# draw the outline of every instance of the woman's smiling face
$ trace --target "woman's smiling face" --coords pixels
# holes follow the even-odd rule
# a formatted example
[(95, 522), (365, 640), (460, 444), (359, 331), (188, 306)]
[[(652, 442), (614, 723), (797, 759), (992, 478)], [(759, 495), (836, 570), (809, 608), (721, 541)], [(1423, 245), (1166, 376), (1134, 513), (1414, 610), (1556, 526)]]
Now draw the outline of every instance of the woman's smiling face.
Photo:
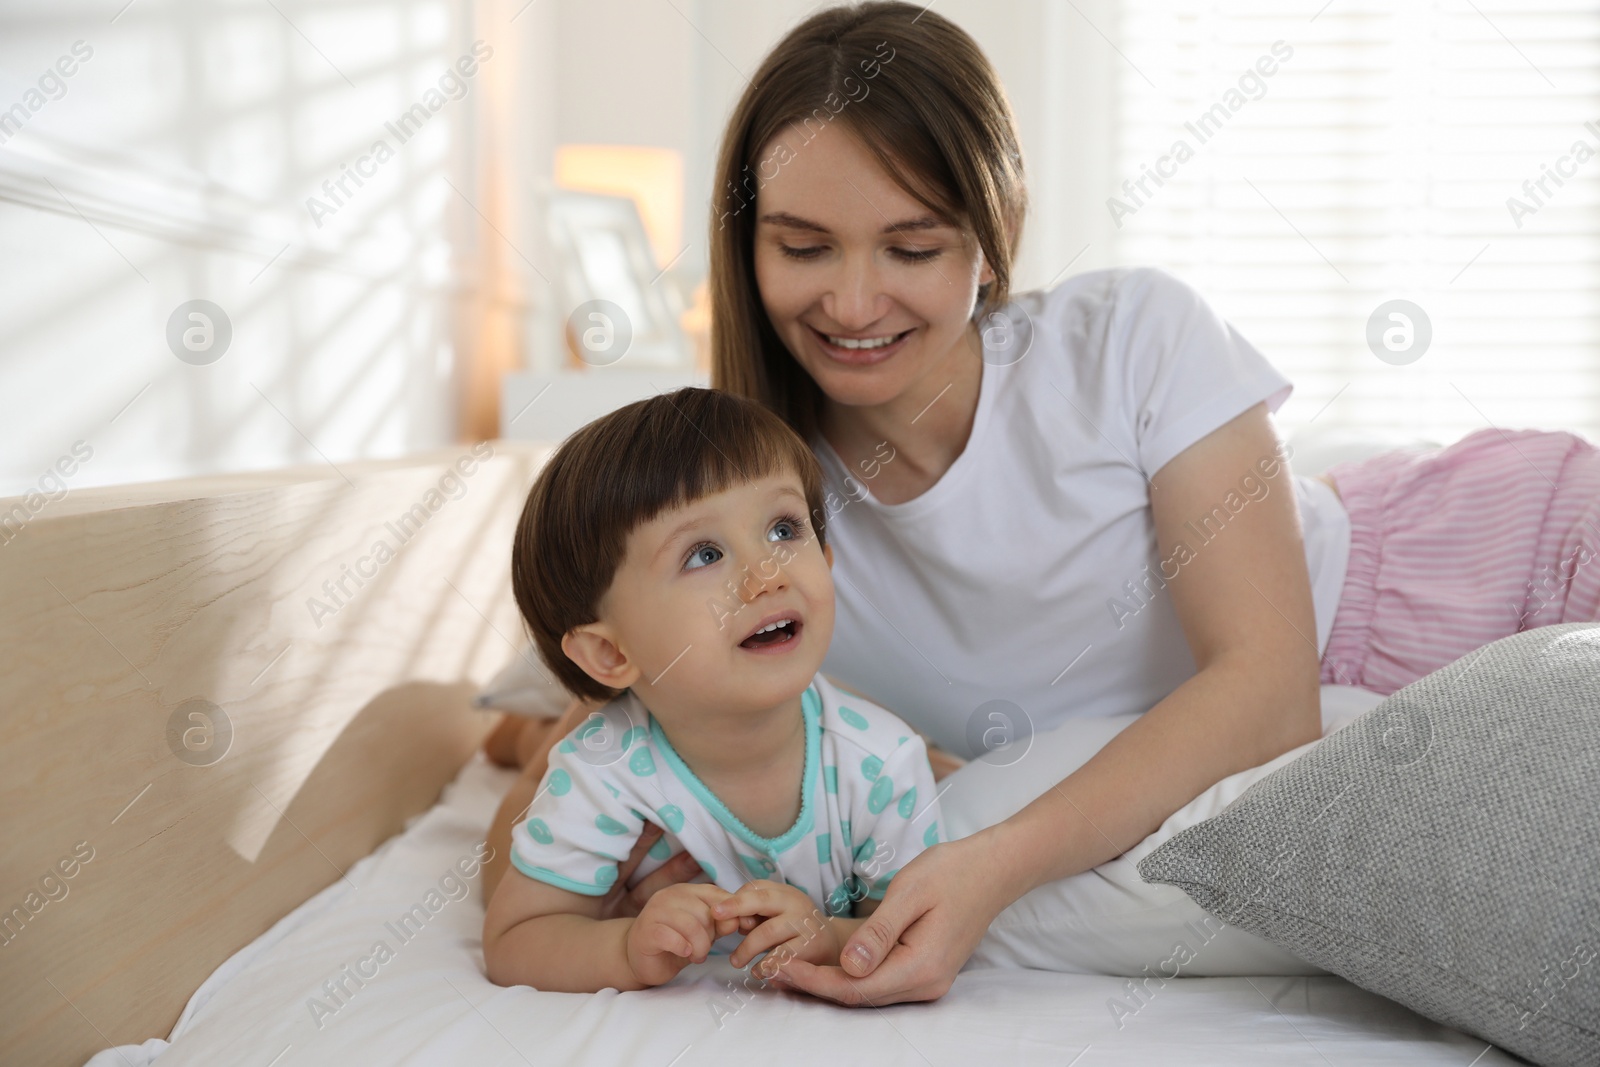
[(754, 266), (763, 305), (775, 329), (793, 355), (833, 402), (850, 407), (886, 404), (911, 391), (926, 378), (946, 382), (951, 361), (969, 357), (968, 335), (979, 286), (994, 278), (973, 236), (941, 219), (898, 186), (856, 138), (838, 123), (826, 127), (807, 145), (802, 132), (790, 127), (759, 154), (766, 160), (779, 144), (792, 147), (777, 176), (757, 192)]

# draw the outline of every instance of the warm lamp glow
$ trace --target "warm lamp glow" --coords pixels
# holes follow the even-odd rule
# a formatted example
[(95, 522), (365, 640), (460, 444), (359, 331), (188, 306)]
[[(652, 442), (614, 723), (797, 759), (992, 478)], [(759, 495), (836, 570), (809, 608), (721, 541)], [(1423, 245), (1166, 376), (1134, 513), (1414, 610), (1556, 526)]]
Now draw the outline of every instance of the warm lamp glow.
[(555, 184), (566, 189), (632, 197), (637, 205), (658, 266), (663, 268), (682, 252), (683, 161), (679, 151), (664, 148), (624, 145), (561, 145), (555, 153)]

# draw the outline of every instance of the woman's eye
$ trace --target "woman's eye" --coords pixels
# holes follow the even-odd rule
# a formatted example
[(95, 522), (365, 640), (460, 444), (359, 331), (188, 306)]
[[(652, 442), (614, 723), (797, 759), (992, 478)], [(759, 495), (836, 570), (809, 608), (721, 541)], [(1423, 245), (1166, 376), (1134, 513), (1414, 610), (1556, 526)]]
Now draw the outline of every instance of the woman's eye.
[(936, 257), (941, 253), (941, 249), (898, 249), (890, 249), (896, 256), (907, 262), (917, 263), (926, 262)]
[(783, 255), (794, 259), (805, 260), (813, 258), (823, 250), (821, 246), (814, 246), (798, 248), (780, 244), (779, 247)]
[(715, 546), (707, 544), (694, 549), (685, 563), (684, 569), (697, 569), (719, 561), (722, 557), (722, 551)]

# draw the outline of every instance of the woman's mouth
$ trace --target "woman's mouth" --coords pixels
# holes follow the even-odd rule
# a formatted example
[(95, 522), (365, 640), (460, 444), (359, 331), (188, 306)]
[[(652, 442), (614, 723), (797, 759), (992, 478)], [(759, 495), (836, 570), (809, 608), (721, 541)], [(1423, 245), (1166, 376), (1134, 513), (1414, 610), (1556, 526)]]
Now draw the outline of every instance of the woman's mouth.
[(915, 328), (895, 333), (889, 333), (852, 338), (844, 335), (829, 335), (807, 325), (808, 330), (820, 349), (831, 358), (837, 361), (854, 365), (871, 365), (887, 359), (901, 349), (914, 332)]
[(803, 624), (797, 619), (784, 619), (757, 631), (740, 643), (739, 647), (752, 652), (765, 653), (784, 651), (797, 643)]

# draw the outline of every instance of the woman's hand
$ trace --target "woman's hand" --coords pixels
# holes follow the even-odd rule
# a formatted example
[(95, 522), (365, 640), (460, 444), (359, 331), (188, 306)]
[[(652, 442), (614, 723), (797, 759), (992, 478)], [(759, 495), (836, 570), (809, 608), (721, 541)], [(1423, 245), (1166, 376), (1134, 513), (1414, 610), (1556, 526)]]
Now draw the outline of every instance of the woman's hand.
[(995, 864), (988, 832), (932, 846), (901, 869), (892, 881), (880, 906), (850, 937), (840, 955), (841, 966), (820, 966), (797, 958), (783, 962), (774, 980), (847, 1006), (873, 1005), (936, 999), (948, 991), (960, 969), (984, 935), (992, 919), (1009, 903), (1005, 888), (993, 879)]

